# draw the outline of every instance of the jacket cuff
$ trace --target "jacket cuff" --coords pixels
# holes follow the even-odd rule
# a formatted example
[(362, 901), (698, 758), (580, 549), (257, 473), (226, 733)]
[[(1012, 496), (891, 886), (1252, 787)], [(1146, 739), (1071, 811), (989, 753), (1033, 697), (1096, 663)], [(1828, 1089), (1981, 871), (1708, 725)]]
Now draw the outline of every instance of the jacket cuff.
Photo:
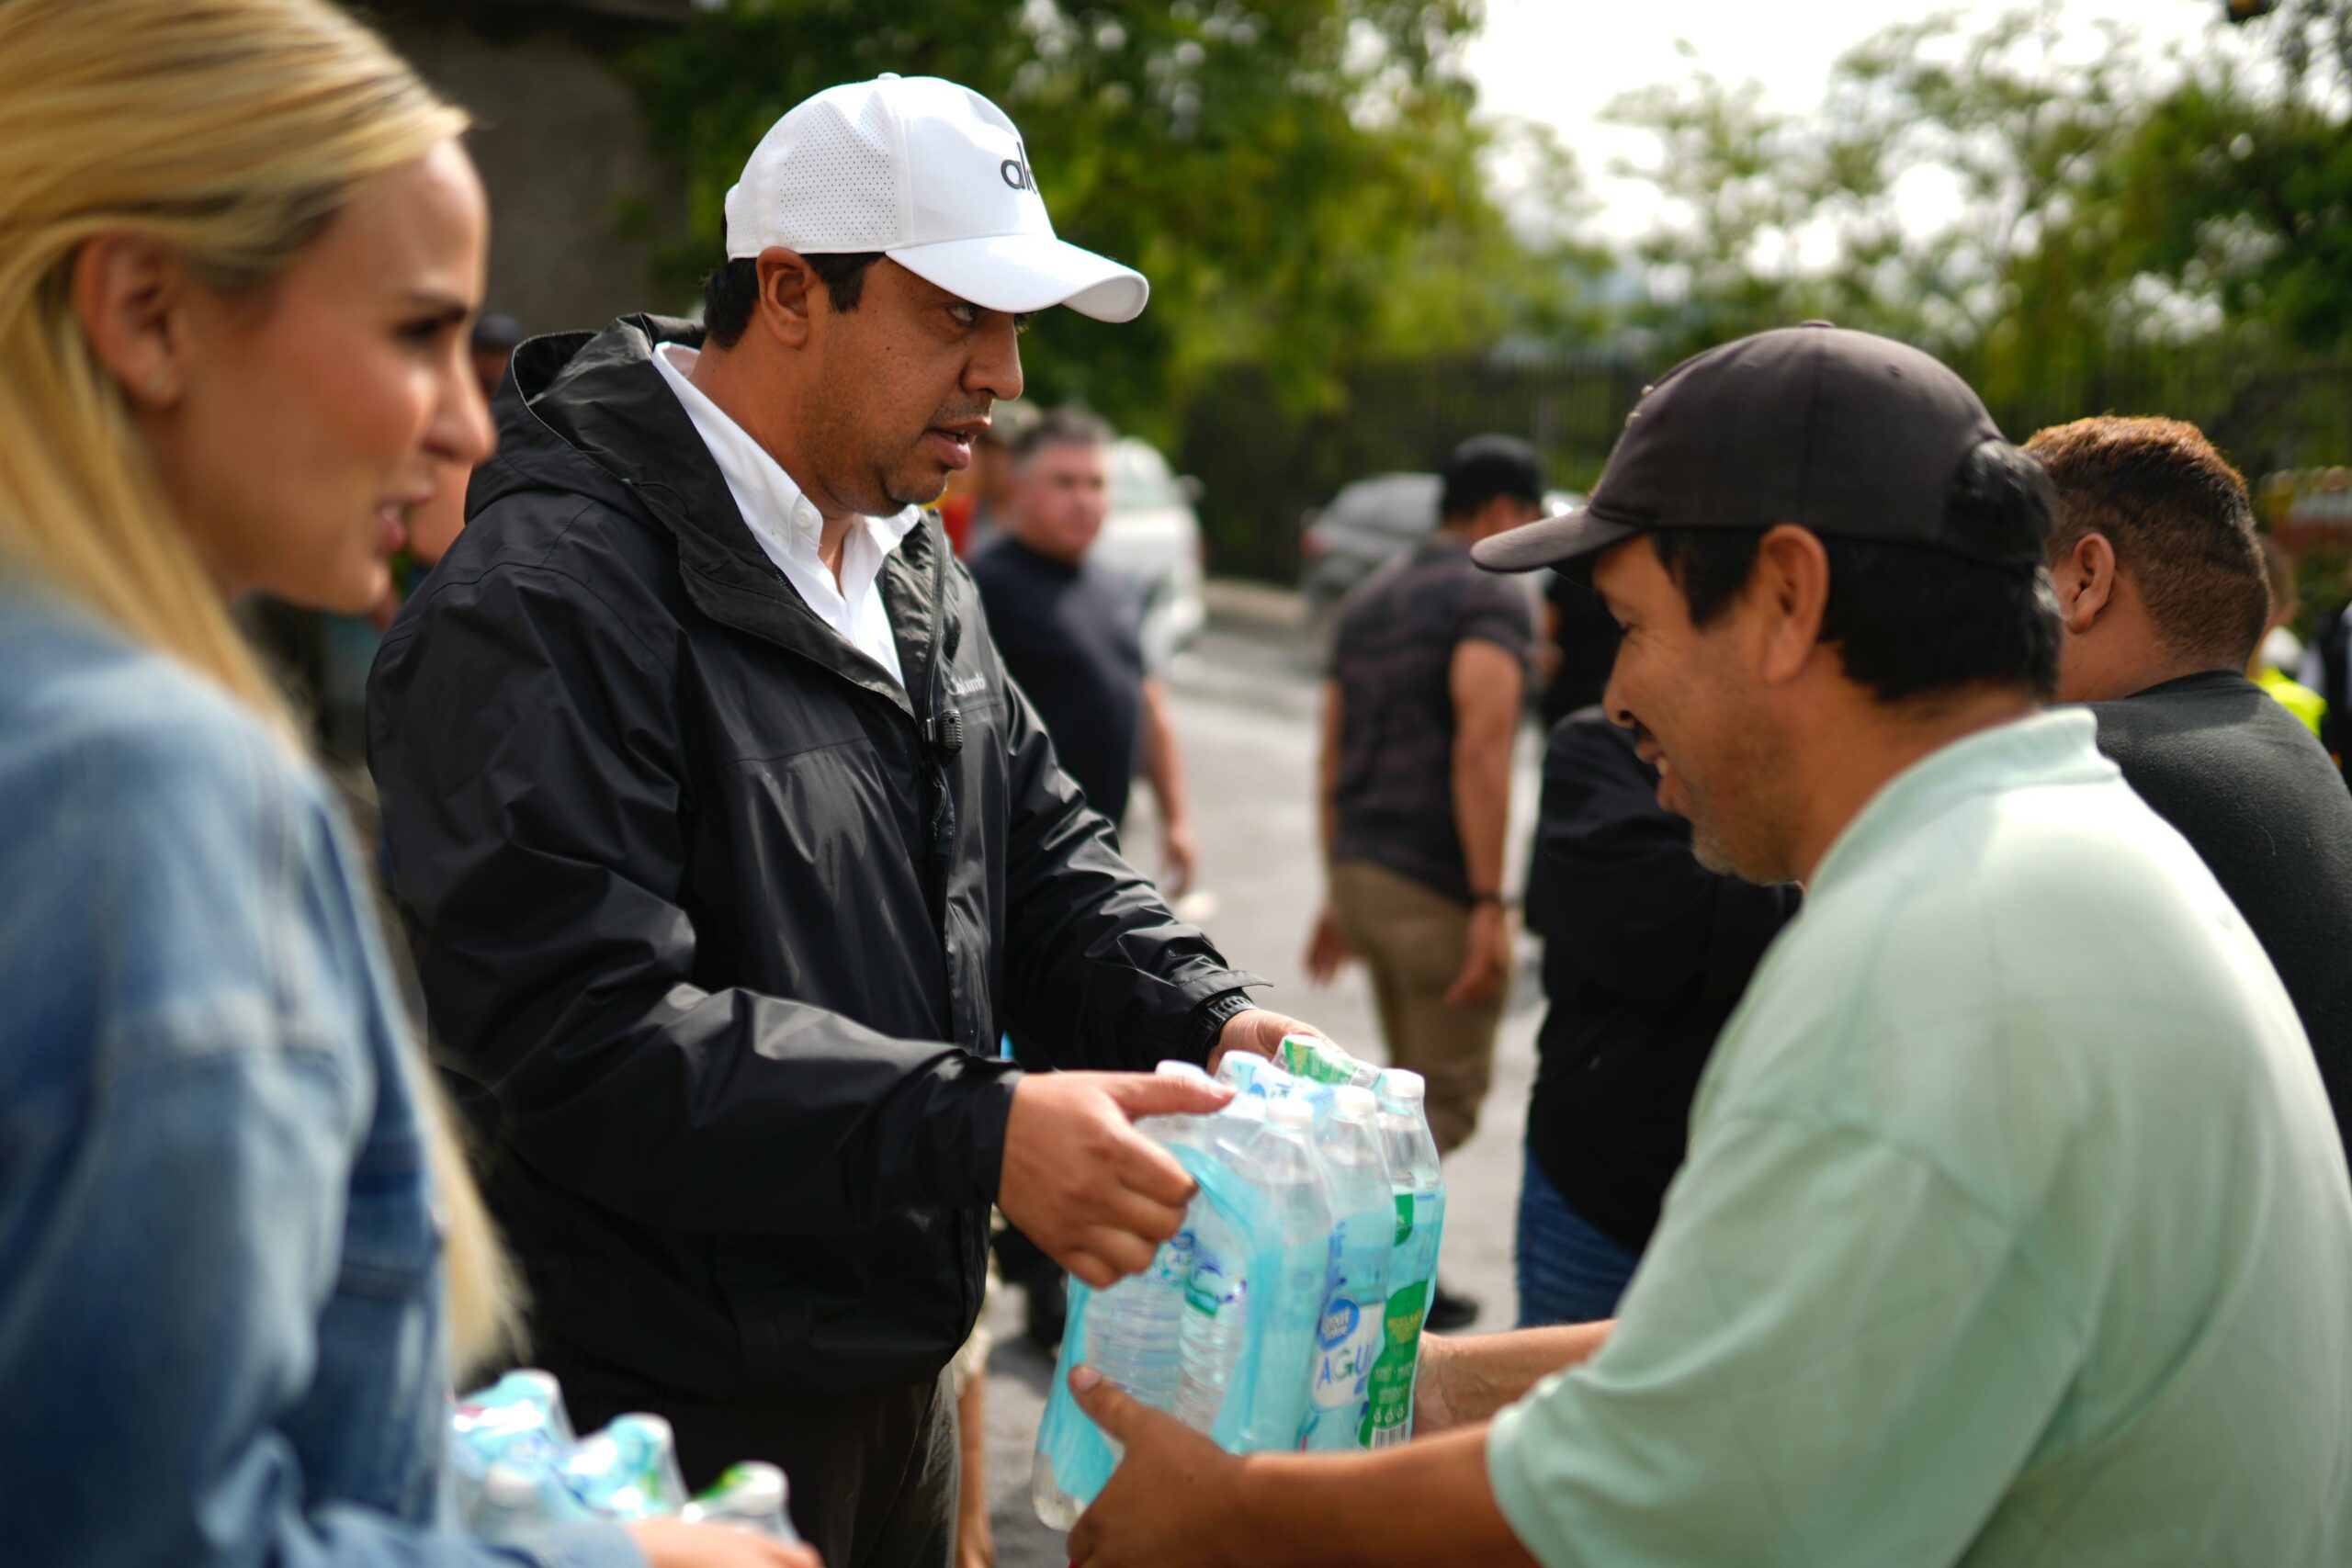
[(959, 1100), (951, 1115), (940, 1119), (955, 1131), (941, 1142), (931, 1181), (939, 1202), (947, 1207), (981, 1208), (995, 1203), (1001, 1182), (1010, 1111), (1022, 1071), (1009, 1065), (967, 1055), (944, 1065), (939, 1092)]

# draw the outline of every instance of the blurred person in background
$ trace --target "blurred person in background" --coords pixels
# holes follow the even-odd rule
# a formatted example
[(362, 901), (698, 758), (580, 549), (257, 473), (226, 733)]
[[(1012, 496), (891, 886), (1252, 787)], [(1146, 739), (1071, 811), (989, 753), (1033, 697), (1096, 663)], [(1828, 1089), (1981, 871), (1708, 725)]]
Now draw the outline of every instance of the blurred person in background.
[(2053, 505), (2047, 480), (1947, 367), (1890, 340), (1816, 325), (1755, 334), (1682, 363), (1645, 394), (1583, 511), (1488, 541), (1477, 558), (1495, 570), (1584, 570), (1625, 633), (1606, 695), (1706, 863), (1759, 884), (1802, 882), (1806, 901), (1765, 957), (1705, 1070), (1684, 1164), (1616, 1321), (1423, 1341), (1410, 1443), (1359, 1455), (1229, 1454), (1080, 1367), (1069, 1386), (1125, 1457), (1069, 1540), (1076, 1568), (1487, 1568), (1739, 1563), (1742, 1568), (2338, 1568), (2352, 1553), (2352, 1181), (2290, 998), (2211, 874), (2097, 751), (2091, 714), (2041, 710), (2056, 681), (2060, 634), (2043, 554)]
[[(1352, 957), (1364, 961), (1390, 1061), (1426, 1078), (1428, 1116), (1442, 1155), (1470, 1137), (1490, 1080), (1495, 1040), (1510, 984), (1512, 940), (1502, 888), (1513, 748), (1534, 646), (1531, 602), (1520, 586), (1478, 572), (1469, 558), (1472, 544), (1541, 515), (1544, 480), (1534, 448), (1514, 437), (1487, 434), (1463, 442), (1442, 467), (1439, 525), (1427, 540), (1388, 563), (1350, 593), (1338, 614), (1329, 675), (1323, 685), (1317, 814), (1327, 873), (1327, 897), (1313, 926), (1305, 965), (1319, 985)], [(1436, 1287), (1427, 1320), (1432, 1329), (1460, 1328), (1476, 1319), (1477, 1303)]]
[(2098, 417), (2041, 430), (2026, 444), (2055, 483), (2060, 508), (2048, 555), (2064, 627), (2057, 697), (2087, 705), (2098, 720), (2098, 744), (2137, 793), (2198, 851), (2270, 958), (2294, 1002), (2342, 1129), (2352, 1130), (2352, 795), (2303, 724), (2244, 674), (2274, 615), (2269, 576), (2244, 479), (2193, 425), (2167, 419)]
[(464, 355), (483, 272), (485, 198), (458, 139), (465, 123), (365, 29), (314, 0), (7, 0), (0, 5), (0, 868), (12, 897), (0, 931), (0, 1462), (21, 1500), (5, 1529), (9, 1561), (56, 1568), (101, 1563), (286, 1563), (812, 1568), (815, 1555), (723, 1529), (671, 1523), (553, 1527), (535, 1543), (492, 1547), (458, 1535), (447, 1512), (451, 1375), (498, 1351), (515, 1310), (503, 1258), (397, 1007), (364, 885), (324, 781), (302, 754), (294, 721), (228, 617), (230, 595), (266, 590), (290, 603), (355, 614), (380, 596), (406, 513), (430, 497), (436, 468), (486, 455), (492, 432)]
[(1008, 672), (1033, 704), (1065, 771), (1080, 785), (1090, 804), (1115, 827), (1124, 820), (1138, 763), (1158, 807), (1162, 894), (1173, 901), (1192, 886), (1196, 854), (1169, 696), (1162, 678), (1146, 668), (1142, 642), (1145, 600), (1132, 585), (1086, 560), (1109, 514), (1110, 426), (1083, 410), (1052, 410), (1030, 424), (1012, 457), (1013, 490), (1000, 537), (972, 558), (970, 568)]
[(469, 334), (469, 351), (474, 372), (485, 400), (495, 400), (506, 377), (513, 355), (525, 338), (517, 319), (500, 311), (486, 311), (474, 321)]
[(1015, 487), (1013, 450), (1027, 424), (1025, 406), (1016, 403), (999, 408), (988, 428), (973, 437), (973, 466), (951, 476), (949, 489), (937, 506), (944, 525), (958, 556), (968, 560), (1001, 536), (1004, 519), (1012, 508)]
[[(2352, 600), (2330, 604), (2317, 619), (2298, 675), (2300, 683), (2317, 693), (2325, 705), (2320, 739), (2340, 771), (2346, 768), (2347, 756), (2352, 754)], [(2346, 567), (2346, 586), (2352, 587), (2352, 567)]]
[(641, 314), (526, 344), (497, 405), (503, 444), (469, 488), (469, 525), (389, 633), (370, 679), (368, 739), (393, 873), (441, 1061), (489, 1150), (488, 1193), (533, 1284), (537, 1351), (585, 1425), (632, 1408), (669, 1418), (690, 1485), (746, 1457), (779, 1463), (792, 1479), (797, 1523), (836, 1568), (930, 1568), (953, 1557), (959, 1463), (950, 1363), (980, 1311), (991, 1203), (1062, 1265), (1099, 1287), (1142, 1268), (1180, 1224), (1193, 1183), (1129, 1118), (1214, 1108), (1227, 1092), (1149, 1072), (1163, 1058), (1207, 1065), (1227, 1048), (1269, 1055), (1296, 1021), (1255, 1008), (1240, 974), (1123, 859), (995, 653), (977, 590), (925, 511), (1022, 378), (1018, 335), (1029, 312), (1065, 303), (1110, 321), (1139, 314), (1148, 291), (1140, 274), (1056, 239), (1015, 126), (978, 93), (936, 78), (885, 76), (814, 94), (770, 127), (726, 201), (726, 253), (706, 281), (702, 325)]
[(1538, 1040), (1538, 1071), (1528, 1108), (1524, 1174), (1514, 1250), (1521, 1327), (1609, 1319), (1657, 1227), (1664, 1194), (1685, 1156), (1691, 1106), (1702, 1068), (1763, 954), (1801, 900), (1794, 884), (1758, 886), (1703, 864), (1692, 852), (1690, 822), (1658, 803), (1657, 770), (1639, 756), (1635, 738), (1595, 706), (1564, 719), (1549, 737), (1526, 904), (1528, 928), (1544, 940), (1543, 972), (1548, 1008)]
[(1618, 637), (1617, 628), (1587, 589), (1570, 579), (1553, 574), (1544, 588), (1541, 618), (1546, 669), (1541, 702), (1542, 719), (1547, 734), (1570, 715), (1599, 705), (1614, 658)]
[(967, 557), (986, 548), (1001, 535), (1013, 505), (1017, 483), (1015, 450), (1026, 430), (1029, 420), (1023, 410), (1015, 409), (1000, 430), (994, 423), (974, 446), (975, 502), (962, 548)]
[[(1035, 706), (1061, 765), (1114, 828), (1124, 821), (1138, 755), (1159, 809), (1161, 891), (1171, 901), (1183, 897), (1193, 879), (1196, 856), (1165, 682), (1144, 667), (1142, 596), (1124, 581), (1086, 560), (1108, 517), (1111, 428), (1084, 410), (1054, 409), (1027, 423), (1005, 463), (1001, 442), (975, 445), (976, 501), (985, 504), (996, 475), (1010, 474), (1010, 491), (968, 564), (1007, 671)], [(1059, 1346), (1065, 1323), (1067, 1276), (1056, 1262), (1015, 1227), (1006, 1226), (996, 1237), (995, 1255), (1006, 1279), (1025, 1292), (1025, 1336), (1049, 1353)], [(985, 1496), (975, 1506), (969, 1496), (980, 1476), (976, 1439), (967, 1439), (966, 1543), (986, 1542)], [(967, 1425), (978, 1420), (983, 1380), (977, 1372), (968, 1380), (962, 1416)], [(966, 1568), (983, 1560), (975, 1543), (958, 1551)]]
[(2300, 667), (2305, 649), (2290, 629), (2301, 605), (2294, 558), (2267, 534), (2259, 536), (2270, 592), (2271, 608), (2265, 634), (2245, 671), (2249, 678), (2292, 713), (2317, 738), (2323, 733), (2327, 705), (2324, 698), (2288, 672)]

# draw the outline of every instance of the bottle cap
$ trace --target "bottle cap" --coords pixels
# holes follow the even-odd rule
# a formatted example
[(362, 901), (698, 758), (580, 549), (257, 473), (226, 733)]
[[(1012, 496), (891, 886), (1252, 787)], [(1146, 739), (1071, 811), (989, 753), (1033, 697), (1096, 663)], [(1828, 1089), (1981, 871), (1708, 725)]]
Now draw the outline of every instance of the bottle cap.
[(1376, 1111), (1376, 1098), (1372, 1090), (1358, 1086), (1348, 1085), (1337, 1087), (1332, 1095), (1334, 1111), (1339, 1115), (1351, 1121), (1370, 1119)]
[(560, 1398), (560, 1383), (555, 1375), (542, 1369), (524, 1368), (512, 1371), (502, 1381), (502, 1384), (510, 1388), (519, 1395), (526, 1393), (550, 1404)]
[(762, 1513), (784, 1507), (789, 1491), (785, 1472), (775, 1465), (763, 1461), (744, 1461), (729, 1467), (719, 1479), (714, 1493), (722, 1494), (728, 1507), (750, 1513)]
[(1425, 1081), (1422, 1076), (1408, 1069), (1389, 1068), (1382, 1071), (1376, 1083), (1379, 1090), (1403, 1101), (1419, 1101), (1425, 1097)]
[(616, 1437), (628, 1434), (636, 1437), (656, 1451), (666, 1453), (674, 1452), (675, 1446), (673, 1431), (670, 1422), (660, 1415), (648, 1412), (631, 1412), (616, 1416), (606, 1428)]
[(1303, 1100), (1284, 1100), (1272, 1102), (1267, 1112), (1270, 1122), (1276, 1127), (1306, 1130), (1311, 1127), (1313, 1121), (1313, 1107)]

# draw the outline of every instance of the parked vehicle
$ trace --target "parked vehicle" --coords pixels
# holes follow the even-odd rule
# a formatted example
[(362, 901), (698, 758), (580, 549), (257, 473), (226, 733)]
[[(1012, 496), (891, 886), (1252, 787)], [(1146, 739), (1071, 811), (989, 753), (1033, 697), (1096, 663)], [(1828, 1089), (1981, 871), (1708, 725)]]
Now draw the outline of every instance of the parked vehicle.
[[(1323, 626), (1348, 593), (1385, 562), (1419, 543), (1437, 527), (1442, 482), (1436, 474), (1395, 471), (1353, 481), (1341, 488), (1326, 506), (1307, 513), (1301, 535), (1301, 591), (1312, 625)], [(1555, 491), (1544, 498), (1548, 511), (1566, 510), (1582, 502), (1579, 493)]]
[(1205, 618), (1202, 532), (1195, 509), (1197, 481), (1174, 474), (1159, 452), (1139, 438), (1125, 435), (1114, 443), (1110, 454), (1110, 514), (1090, 555), (1090, 560), (1132, 582), (1145, 595), (1144, 650), (1148, 669), (1159, 670), (1197, 634)]
[(1308, 513), (1301, 535), (1301, 592), (1313, 625), (1323, 626), (1350, 591), (1387, 560), (1422, 539), (1435, 528), (1442, 488), (1437, 474), (1393, 472), (1354, 480), (1340, 489), (1327, 505)]

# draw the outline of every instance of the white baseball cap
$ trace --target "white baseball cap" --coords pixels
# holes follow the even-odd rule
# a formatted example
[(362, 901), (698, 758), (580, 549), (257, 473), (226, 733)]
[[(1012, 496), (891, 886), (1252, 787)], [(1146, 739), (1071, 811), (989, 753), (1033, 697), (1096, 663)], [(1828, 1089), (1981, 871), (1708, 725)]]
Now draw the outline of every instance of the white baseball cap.
[(725, 200), (727, 256), (742, 260), (775, 245), (811, 254), (877, 252), (944, 290), (988, 310), (1019, 313), (1062, 304), (1097, 320), (1124, 322), (1141, 313), (1148, 296), (1148, 282), (1136, 271), (1056, 237), (1015, 125), (994, 104), (970, 89), (940, 78), (886, 75), (825, 89), (789, 110), (762, 139)]

